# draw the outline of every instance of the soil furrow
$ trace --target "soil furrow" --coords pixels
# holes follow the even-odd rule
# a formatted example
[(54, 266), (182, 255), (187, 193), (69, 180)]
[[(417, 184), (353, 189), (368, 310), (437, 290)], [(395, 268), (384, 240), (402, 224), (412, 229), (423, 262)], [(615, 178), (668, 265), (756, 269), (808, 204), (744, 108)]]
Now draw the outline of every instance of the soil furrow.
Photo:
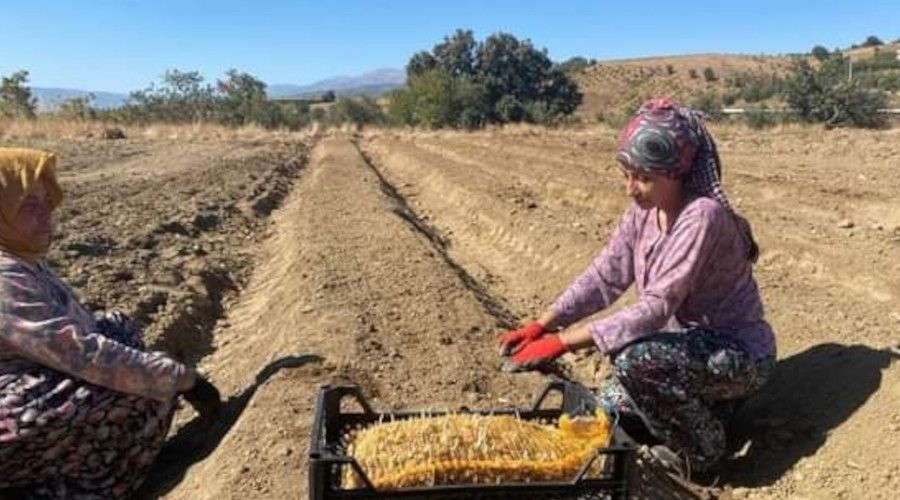
[[(306, 452), (317, 385), (326, 382), (345, 381), (359, 384), (377, 407), (453, 408), (462, 405), (481, 407), (524, 403), (543, 379), (537, 374), (511, 375), (502, 373), (493, 338), (498, 322), (425, 232), (411, 228), (414, 214), (398, 217), (404, 205), (379, 178), (347, 138), (335, 137), (322, 141), (313, 152), (310, 165), (282, 208), (273, 213), (275, 223), (271, 238), (258, 249), (260, 264), (239, 302), (226, 315), (227, 326), (216, 334), (216, 350), (203, 365), (230, 398), (229, 428), (218, 437), (219, 445), (189, 470), (170, 498), (303, 498), (306, 494)], [(285, 355), (301, 359), (320, 358), (323, 362), (271, 373), (259, 383), (261, 371)]]

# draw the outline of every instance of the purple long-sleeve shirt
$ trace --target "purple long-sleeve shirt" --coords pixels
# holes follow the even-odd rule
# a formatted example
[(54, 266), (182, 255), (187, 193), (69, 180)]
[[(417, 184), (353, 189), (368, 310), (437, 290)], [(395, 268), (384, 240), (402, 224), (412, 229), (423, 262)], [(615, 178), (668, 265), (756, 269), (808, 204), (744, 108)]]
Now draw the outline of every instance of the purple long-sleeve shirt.
[(75, 298), (71, 290), (43, 263), (29, 263), (0, 250), (0, 379), (9, 366), (18, 367), (25, 361), (52, 368), (97, 385), (121, 392), (164, 401), (171, 400), (176, 394), (176, 389), (185, 378), (190, 376), (187, 367), (161, 352), (145, 352), (126, 346), (95, 332), (94, 318)]
[(635, 203), (625, 212), (607, 245), (553, 304), (559, 325), (564, 327), (608, 307), (634, 282), (638, 293), (637, 302), (607, 317), (592, 322), (587, 326), (597, 346), (604, 353), (614, 353), (634, 341), (664, 330), (699, 327), (731, 336), (746, 348), (756, 360), (775, 354), (774, 332), (764, 318), (763, 307), (744, 244), (732, 214), (714, 199), (699, 197), (689, 202), (665, 233), (658, 228), (657, 209), (642, 209)]

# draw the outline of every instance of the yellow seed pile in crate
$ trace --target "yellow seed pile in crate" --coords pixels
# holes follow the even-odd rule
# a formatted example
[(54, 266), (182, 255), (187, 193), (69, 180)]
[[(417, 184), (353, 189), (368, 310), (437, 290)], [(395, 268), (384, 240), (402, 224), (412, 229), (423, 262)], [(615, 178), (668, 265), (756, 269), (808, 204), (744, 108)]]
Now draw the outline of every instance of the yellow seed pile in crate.
[[(510, 416), (489, 416), (465, 414), (454, 414), (437, 417), (426, 417), (380, 424), (354, 431), (345, 436), (348, 454), (356, 459), (376, 488), (392, 489), (409, 487), (462, 484), (492, 484), (568, 480), (572, 479), (595, 449), (609, 445), (611, 435), (610, 424), (604, 413), (598, 411), (594, 417), (571, 418), (563, 416), (556, 427), (524, 420)], [(361, 481), (350, 467), (345, 467), (343, 482), (345, 488), (361, 487)]]

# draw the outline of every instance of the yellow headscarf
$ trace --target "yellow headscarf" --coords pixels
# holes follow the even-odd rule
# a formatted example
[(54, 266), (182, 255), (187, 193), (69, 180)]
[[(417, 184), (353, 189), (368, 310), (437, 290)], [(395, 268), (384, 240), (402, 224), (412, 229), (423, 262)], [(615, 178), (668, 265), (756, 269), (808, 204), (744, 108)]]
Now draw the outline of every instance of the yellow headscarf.
[(56, 179), (56, 158), (54, 154), (38, 150), (21, 148), (0, 148), (0, 249), (16, 255), (26, 260), (31, 261), (42, 259), (48, 250), (46, 242), (30, 241), (14, 229), (13, 223), (21, 205), (37, 182), (43, 181), (48, 192), (52, 211), (62, 202), (63, 195)]

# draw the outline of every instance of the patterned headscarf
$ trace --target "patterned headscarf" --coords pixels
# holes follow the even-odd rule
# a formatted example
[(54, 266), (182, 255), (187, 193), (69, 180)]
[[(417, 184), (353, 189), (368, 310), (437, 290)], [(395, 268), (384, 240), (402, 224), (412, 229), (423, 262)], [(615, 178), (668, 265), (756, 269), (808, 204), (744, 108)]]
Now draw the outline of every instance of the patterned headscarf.
[(36, 183), (43, 181), (48, 192), (51, 208), (56, 208), (64, 197), (56, 179), (56, 155), (38, 150), (19, 148), (0, 148), (0, 248), (29, 261), (39, 260), (45, 256), (48, 249), (45, 242), (36, 242), (27, 240), (14, 228), (14, 221), (21, 205)]
[(673, 177), (686, 177), (685, 187), (698, 195), (715, 199), (733, 215), (748, 250), (748, 258), (755, 263), (759, 251), (748, 222), (733, 210), (721, 185), (721, 164), (713, 138), (702, 123), (703, 113), (681, 106), (666, 98), (658, 98), (646, 102), (622, 131), (618, 140), (617, 160), (628, 168), (650, 173), (663, 174)]

